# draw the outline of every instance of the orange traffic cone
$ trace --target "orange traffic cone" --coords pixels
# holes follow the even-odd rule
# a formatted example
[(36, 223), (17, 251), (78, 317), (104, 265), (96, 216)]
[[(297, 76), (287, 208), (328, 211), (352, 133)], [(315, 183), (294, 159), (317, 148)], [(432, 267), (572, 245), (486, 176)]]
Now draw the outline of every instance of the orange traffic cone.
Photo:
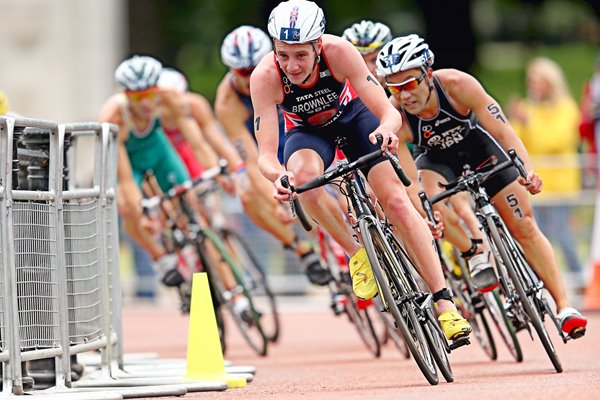
[(600, 261), (595, 261), (592, 266), (593, 270), (592, 280), (586, 289), (584, 299), (584, 310), (600, 310)]
[(584, 299), (584, 308), (587, 310), (600, 310), (600, 181), (599, 179), (595, 202), (595, 209), (591, 242), (591, 253), (590, 258), (592, 270), (592, 278), (585, 292)]

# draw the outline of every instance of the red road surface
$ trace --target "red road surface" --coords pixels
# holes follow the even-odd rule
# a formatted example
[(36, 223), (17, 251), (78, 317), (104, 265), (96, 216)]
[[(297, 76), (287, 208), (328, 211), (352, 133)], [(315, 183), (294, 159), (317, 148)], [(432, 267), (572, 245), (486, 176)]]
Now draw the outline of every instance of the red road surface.
[[(589, 314), (588, 334), (584, 338), (564, 344), (552, 330), (551, 335), (563, 365), (564, 373), (556, 374), (538, 339), (532, 342), (526, 332), (518, 333), (525, 360), (521, 363), (514, 362), (499, 342), (499, 357), (498, 361), (489, 361), (476, 343), (452, 352), (451, 358), (455, 379), (453, 383), (440, 382), (438, 386), (429, 386), (412, 359), (405, 360), (391, 344), (384, 346), (381, 358), (376, 359), (368, 353), (352, 326), (343, 317), (335, 317), (328, 307), (327, 298), (321, 297), (304, 307), (302, 298), (284, 301), (282, 320), (283, 328), (280, 342), (269, 347), (269, 354), (265, 359), (255, 356), (230, 323), (226, 358), (236, 365), (254, 365), (257, 369), (254, 379), (246, 388), (219, 392), (187, 393), (185, 399), (301, 399), (330, 399), (425, 400), (516, 399), (575, 400), (600, 399), (600, 313)], [(186, 357), (188, 318), (179, 314), (172, 306), (126, 306), (123, 313), (125, 353), (156, 352), (162, 357)]]

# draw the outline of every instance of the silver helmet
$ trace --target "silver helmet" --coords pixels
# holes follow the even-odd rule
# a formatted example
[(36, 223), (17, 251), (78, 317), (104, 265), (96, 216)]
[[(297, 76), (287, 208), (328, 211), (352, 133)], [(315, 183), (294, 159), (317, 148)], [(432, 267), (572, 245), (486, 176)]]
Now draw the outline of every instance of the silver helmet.
[(377, 66), (376, 71), (379, 76), (384, 77), (403, 71), (416, 68), (426, 69), (432, 66), (434, 62), (434, 55), (425, 41), (415, 34), (396, 38), (389, 42), (382, 48), (377, 57), (376, 64)]
[(242, 69), (255, 67), (264, 56), (272, 50), (272, 43), (268, 35), (260, 29), (252, 26), (243, 25), (230, 32), (225, 38), (221, 47), (221, 58), (223, 63), (228, 67), (232, 69)]
[(157, 60), (148, 56), (138, 56), (136, 55), (122, 62), (117, 68), (115, 72), (115, 78), (118, 84), (125, 88), (126, 90), (137, 91), (144, 90), (157, 85), (158, 80), (162, 70), (162, 64)]
[(342, 38), (343, 38), (351, 42), (361, 54), (369, 54), (380, 49), (388, 42), (392, 39), (391, 29), (383, 23), (364, 20), (363, 21), (355, 23), (343, 31)]

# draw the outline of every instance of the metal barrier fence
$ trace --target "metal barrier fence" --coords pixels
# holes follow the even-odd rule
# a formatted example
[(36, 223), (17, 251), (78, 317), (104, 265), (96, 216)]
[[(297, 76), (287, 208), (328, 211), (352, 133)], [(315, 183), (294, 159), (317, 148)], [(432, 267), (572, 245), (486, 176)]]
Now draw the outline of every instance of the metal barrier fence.
[[(0, 226), (0, 315), (0, 361), (2, 365), (3, 394), (23, 394), (22, 362), (43, 359), (54, 359), (56, 388), (71, 388), (71, 356), (85, 351), (98, 350), (102, 351), (102, 367), (110, 375), (112, 368), (122, 365), (120, 298), (118, 259), (117, 212), (115, 203), (116, 171), (116, 127), (107, 124), (91, 123), (57, 124), (49, 121), (1, 116), (0, 121)], [(69, 182), (73, 156), (72, 145), (85, 136), (93, 136), (94, 176), (91, 188), (74, 188)]]

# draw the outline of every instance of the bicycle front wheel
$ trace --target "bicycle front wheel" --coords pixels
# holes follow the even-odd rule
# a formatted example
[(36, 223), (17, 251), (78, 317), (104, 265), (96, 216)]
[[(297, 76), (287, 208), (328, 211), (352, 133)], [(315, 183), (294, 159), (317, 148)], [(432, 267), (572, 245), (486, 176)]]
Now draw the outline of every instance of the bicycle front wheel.
[[(434, 315), (433, 310), (433, 304), (431, 296), (428, 293), (427, 296), (422, 296), (418, 303), (419, 309), (419, 318), (426, 336), (428, 345), (431, 353), (442, 375), (447, 382), (453, 382), (454, 378), (451, 366), (448, 357), (447, 342), (440, 325)], [(387, 237), (391, 246), (407, 273), (406, 278), (412, 288), (416, 291), (420, 287), (428, 288), (426, 284), (418, 275), (417, 270), (406, 250), (391, 232), (387, 232)], [(419, 280), (420, 284), (416, 281)]]
[(260, 315), (261, 325), (265, 335), (269, 341), (274, 342), (278, 340), (280, 333), (280, 322), (275, 297), (269, 285), (265, 269), (248, 244), (239, 234), (227, 229), (222, 231), (222, 236), (235, 264), (240, 267), (240, 274), (245, 286), (251, 294), (254, 301), (254, 305)]
[[(220, 258), (217, 263), (212, 263), (208, 266), (214, 271), (215, 281), (215, 286), (221, 294), (223, 301), (223, 305), (229, 310), (232, 317), (246, 341), (256, 353), (264, 357), (267, 353), (267, 339), (264, 333), (261, 323), (261, 315), (254, 305), (254, 299), (250, 291), (245, 285), (243, 278), (228, 252), (226, 246), (220, 239), (216, 233), (209, 230), (204, 230), (203, 233), (208, 242), (204, 242), (204, 250), (209, 254), (214, 254), (215, 250), (218, 252)], [(239, 303), (245, 303), (248, 305), (240, 310)], [(214, 248), (210, 248), (211, 244)]]
[[(471, 296), (471, 304), (467, 307), (469, 307), (466, 317), (473, 329), (473, 333), (482, 349), (491, 360), (497, 360), (498, 357), (496, 345), (487, 319), (484, 314), (485, 304), (483, 298), (479, 295), (474, 296), (476, 297)], [(463, 316), (465, 316), (463, 309), (461, 308), (463, 312)]]
[(408, 297), (412, 290), (403, 277), (402, 268), (377, 222), (367, 217), (359, 221), (360, 231), (367, 254), (380, 291), (384, 300), (386, 308), (392, 315), (398, 330), (403, 337), (416, 363), (426, 379), (432, 386), (439, 383), (435, 361), (428, 346), (427, 339), (421, 323), (416, 315), (414, 297)]
[[(527, 293), (521, 276), (526, 272), (522, 270), (518, 272), (517, 268), (529, 268), (528, 264), (522, 257), (516, 247), (516, 245), (504, 226), (498, 228), (495, 223), (489, 225), (493, 242), (495, 244), (509, 276), (522, 304), (524, 309), (539, 337), (548, 356), (557, 372), (562, 372), (562, 366), (552, 342), (544, 325), (540, 312)], [(535, 289), (532, 296), (535, 296)]]

